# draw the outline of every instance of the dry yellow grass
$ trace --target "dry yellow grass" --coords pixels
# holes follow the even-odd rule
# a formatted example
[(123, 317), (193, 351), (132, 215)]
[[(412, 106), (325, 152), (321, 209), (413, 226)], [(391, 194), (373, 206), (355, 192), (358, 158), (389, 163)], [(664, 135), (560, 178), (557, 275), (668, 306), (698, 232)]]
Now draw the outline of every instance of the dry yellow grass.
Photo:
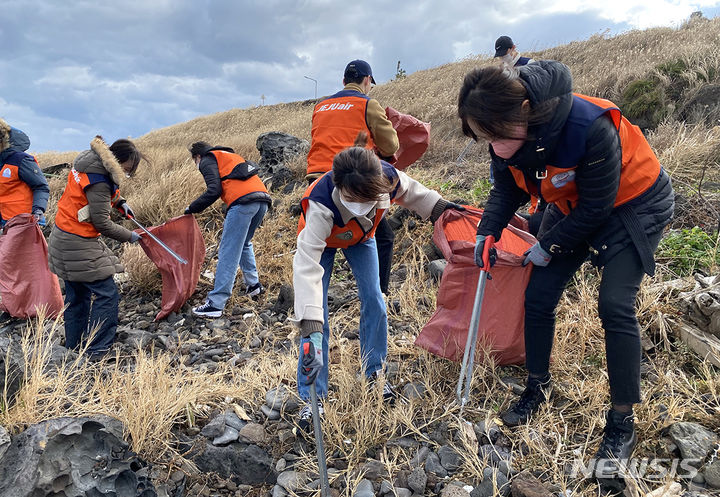
[[(15, 429), (57, 415), (105, 413), (119, 417), (126, 425), (134, 448), (155, 461), (173, 458), (169, 429), (176, 424), (187, 424), (228, 399), (242, 399), (259, 409), (265, 391), (282, 383), (294, 384), (296, 354), (260, 354), (242, 367), (205, 376), (172, 364), (172, 357), (137, 353), (137, 368), (111, 368), (104, 374), (83, 364), (68, 364), (50, 375), (41, 366), (48, 332), (42, 323), (34, 328), (35, 341), (25, 340), (26, 353), (40, 360), (14, 408), (0, 413), (0, 423)], [(552, 372), (560, 388), (560, 399), (540, 413), (527, 427), (506, 432), (515, 448), (528, 447), (515, 467), (542, 468), (549, 480), (580, 495), (596, 495), (596, 489), (568, 479), (563, 467), (580, 457), (587, 461), (599, 443), (608, 394), (602, 331), (596, 309), (597, 271), (586, 267), (575, 279), (559, 308)], [(414, 335), (389, 337), (389, 359), (400, 364), (397, 381), (424, 381), (430, 390), (425, 399), (399, 408), (384, 408), (357, 378), (357, 345), (342, 338), (342, 332), (357, 328), (358, 304), (331, 315), (333, 354), (337, 361), (329, 369), (334, 398), (327, 404), (326, 437), (328, 455), (339, 449), (348, 459), (350, 476), (367, 454), (393, 436), (417, 436), (442, 419), (458, 429), (457, 408), (452, 406), (459, 365), (432, 357), (412, 346)], [(312, 103), (300, 102), (224, 112), (151, 132), (136, 141), (151, 161), (122, 189), (141, 221), (153, 225), (179, 213), (203, 188), (202, 178), (188, 158), (187, 145), (199, 139), (233, 147), (249, 159), (258, 160), (255, 140), (262, 131), (283, 131), (309, 140)], [(608, 37), (602, 35), (527, 55), (560, 60), (571, 66), (577, 91), (616, 99), (628, 81), (651, 73), (658, 63), (680, 59), (701, 72), (720, 65), (720, 19), (698, 21), (680, 29), (660, 28)], [(720, 379), (715, 371), (672, 340), (662, 313), (673, 312), (669, 298), (643, 292), (638, 305), (645, 338), (654, 344), (643, 383), (645, 402), (637, 407), (640, 442), (637, 454), (641, 457), (664, 453), (658, 438), (660, 429), (672, 421), (692, 420), (720, 430)], [(434, 124), (430, 150), (409, 172), (413, 176), (440, 189), (446, 197), (476, 198), (477, 180), (487, 177), (486, 155), (482, 146), (472, 146), (462, 166), (454, 163), (469, 141), (459, 131), (455, 101), (463, 76), (473, 68), (493, 61), (479, 58), (468, 59), (419, 72), (373, 89), (371, 94), (381, 102)], [(666, 121), (648, 137), (666, 168), (678, 179), (696, 185), (699, 170), (709, 164), (708, 175), (717, 179), (719, 130)], [(395, 267), (406, 266), (407, 277), (391, 296), (400, 302), (400, 311), (391, 313), (390, 319), (408, 325), (415, 335), (427, 321), (432, 310), (417, 303), (424, 296), (433, 305), (437, 288), (428, 285), (422, 245), (431, 239), (431, 226), (421, 224), (398, 234)], [(281, 284), (291, 283), (292, 251), (295, 247), (296, 222), (288, 208), (300, 198), (300, 189), (280, 199), (253, 240), (261, 277), (273, 294)], [(508, 373), (522, 378), (523, 368), (481, 364), (475, 369), (473, 396), (464, 416), (474, 421), (493, 417), (516, 398), (499, 379)], [(148, 275), (148, 265), (137, 248), (131, 246), (123, 256), (134, 284), (157, 289), (158, 279)], [(208, 244), (208, 269), (223, 221), (218, 204), (198, 217)], [(481, 477), (483, 464), (462, 441), (455, 441), (466, 460), (457, 478), (475, 482)], [(386, 448), (377, 455), (393, 472), (412, 455), (398, 448)], [(73, 155), (49, 153), (37, 157), (43, 166), (65, 161)], [(276, 340), (297, 336), (289, 322), (274, 329)], [(57, 199), (65, 181), (61, 177), (51, 181), (52, 199)], [(314, 469), (314, 455), (309, 453), (299, 467)], [(301, 159), (291, 165), (300, 179), (304, 167)], [(244, 338), (249, 341), (257, 330), (254, 325)], [(664, 421), (658, 415), (662, 406), (669, 416)], [(136, 403), (139, 395), (152, 401)]]

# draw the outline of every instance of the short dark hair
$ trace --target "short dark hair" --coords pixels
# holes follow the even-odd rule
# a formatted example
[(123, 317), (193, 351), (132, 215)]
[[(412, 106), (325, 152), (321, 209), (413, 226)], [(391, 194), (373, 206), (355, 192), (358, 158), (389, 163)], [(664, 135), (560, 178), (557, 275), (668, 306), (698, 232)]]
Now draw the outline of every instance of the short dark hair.
[(188, 147), (189, 153), (190, 151), (192, 157), (201, 156), (207, 153), (212, 147), (209, 143), (202, 141), (197, 141), (192, 144)]
[(357, 84), (362, 84), (363, 80), (368, 76), (359, 76), (353, 77), (345, 75), (343, 79), (345, 85), (346, 84), (354, 83)]
[(346, 148), (335, 156), (332, 167), (334, 184), (348, 200), (361, 202), (365, 201), (378, 200), (382, 195), (390, 192), (394, 186), (384, 173), (379, 158), (371, 149), (364, 148), (368, 140), (367, 132), (360, 132), (353, 147)]
[(524, 110), (522, 106), (524, 101), (529, 99), (528, 93), (520, 78), (514, 72), (495, 66), (490, 66), (473, 70), (466, 75), (458, 97), (458, 114), (462, 123), (462, 130), (465, 135), (476, 140), (479, 139), (467, 123), (471, 120), (489, 137), (499, 139), (515, 138), (517, 124), (528, 124), (528, 126), (545, 122), (550, 119), (559, 101), (557, 97), (535, 106), (531, 105), (529, 110)]
[(140, 152), (132, 141), (128, 139), (117, 139), (109, 148), (119, 163), (124, 163), (131, 160), (131, 168), (127, 173), (132, 176), (135, 173), (140, 162), (143, 159), (147, 160), (144, 155)]

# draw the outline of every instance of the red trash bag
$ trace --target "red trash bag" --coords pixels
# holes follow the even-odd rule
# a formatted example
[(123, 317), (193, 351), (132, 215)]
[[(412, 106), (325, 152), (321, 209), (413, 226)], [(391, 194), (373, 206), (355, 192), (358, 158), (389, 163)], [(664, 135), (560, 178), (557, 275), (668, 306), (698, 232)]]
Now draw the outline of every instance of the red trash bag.
[[(436, 223), (433, 239), (448, 262), (442, 277), (437, 298), (437, 309), (416, 340), (414, 344), (436, 355), (455, 361), (461, 361), (464, 353), (480, 269), (474, 262), (474, 250), (477, 224), (482, 216), (482, 211), (468, 206), (467, 211), (446, 210)], [(478, 359), (483, 360), (484, 348), (489, 350), (496, 364), (523, 364), (525, 359), (524, 332), (524, 294), (533, 266), (522, 267), (523, 253), (537, 241), (533, 236), (517, 227), (525, 225), (524, 220), (516, 216), (509, 227), (504, 229), (497, 245), (497, 262), (490, 271), (491, 279), (487, 279), (480, 320), (477, 349)]]
[(399, 142), (399, 148), (394, 154), (392, 163), (395, 168), (402, 170), (412, 164), (422, 156), (427, 149), (430, 141), (430, 133), (431, 127), (430, 123), (425, 123), (410, 115), (403, 114), (390, 107), (386, 107), (386, 115), (391, 122), (397, 133)]
[(41, 308), (45, 307), (45, 316), (55, 318), (63, 312), (64, 303), (58, 279), (48, 268), (48, 248), (47, 243), (39, 227), (31, 214), (19, 214), (8, 221), (3, 230), (3, 236), (0, 236), (0, 309), (17, 318), (35, 318)]
[[(173, 250), (178, 255), (186, 260), (188, 264), (182, 264), (156, 242), (146, 235), (141, 238), (140, 245), (146, 254), (158, 268), (162, 277), (162, 300), (161, 309), (155, 318), (155, 322), (165, 318), (172, 312), (179, 311), (194, 292), (200, 276), (200, 270), (204, 261), (206, 249), (199, 225), (192, 215), (185, 215), (171, 219), (160, 226), (147, 228), (150, 232)], [(143, 235), (143, 231), (135, 230), (138, 234)]]

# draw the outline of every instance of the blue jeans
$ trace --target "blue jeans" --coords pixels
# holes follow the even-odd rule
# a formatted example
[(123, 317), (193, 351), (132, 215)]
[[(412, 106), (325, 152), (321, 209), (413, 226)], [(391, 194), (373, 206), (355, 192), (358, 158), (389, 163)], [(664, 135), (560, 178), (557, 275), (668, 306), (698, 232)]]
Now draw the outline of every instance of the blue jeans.
[(223, 231), (219, 247), (214, 289), (208, 295), (208, 299), (213, 307), (223, 309), (227, 301), (231, 296), (237, 272), (239, 266), (243, 272), (245, 285), (249, 287), (259, 283), (252, 242), (252, 238), (268, 209), (268, 204), (264, 202), (254, 202), (246, 204), (238, 204), (231, 207), (227, 211), (223, 227)]
[[(385, 303), (380, 287), (377, 248), (374, 238), (342, 250), (351, 268), (357, 284), (361, 307), (359, 336), (362, 367), (367, 378), (382, 368), (387, 354), (387, 315)], [(324, 270), (322, 281), (324, 318), (323, 331), (323, 370), (317, 375), (316, 386), (319, 397), (327, 397), (328, 387), (329, 337), (330, 333), (328, 318), (327, 294), (337, 248), (326, 248), (321, 256), (320, 263)], [(297, 376), (298, 392), (301, 399), (310, 400), (309, 386), (305, 384), (301, 374), (301, 364), (299, 360)]]
[(118, 312), (119, 294), (113, 278), (108, 278), (92, 282), (81, 282), (65, 281), (65, 301), (67, 308), (64, 313), (65, 329), (65, 346), (69, 349), (77, 349), (88, 336), (92, 330), (98, 327), (97, 331), (87, 350), (88, 354), (103, 354), (107, 352), (114, 342), (118, 321)]

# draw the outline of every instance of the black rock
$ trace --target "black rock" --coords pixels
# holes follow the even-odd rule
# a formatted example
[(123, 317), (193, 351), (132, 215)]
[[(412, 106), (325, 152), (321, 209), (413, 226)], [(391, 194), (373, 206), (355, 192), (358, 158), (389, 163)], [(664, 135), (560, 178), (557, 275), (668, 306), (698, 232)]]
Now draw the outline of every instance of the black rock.
[(25, 497), (33, 495), (113, 495), (128, 497), (157, 497), (153, 485), (148, 478), (147, 464), (129, 450), (128, 445), (122, 438), (123, 427), (119, 421), (105, 416), (95, 416), (82, 418), (58, 418), (34, 425), (13, 438), (12, 442), (0, 463), (0, 494), (4, 497)]
[(23, 353), (18, 341), (6, 336), (0, 336), (0, 394), (7, 391), (7, 397), (11, 403), (14, 399), (24, 379), (25, 361)]
[(446, 445), (441, 447), (438, 451), (438, 456), (439, 456), (441, 465), (449, 472), (447, 473), (452, 473), (458, 470), (462, 463), (462, 457), (455, 449), (448, 445)]
[(416, 494), (423, 495), (425, 491), (426, 484), (428, 479), (426, 474), (422, 467), (418, 467), (412, 471), (408, 477), (407, 482), (409, 488), (413, 490)]
[(443, 478), (447, 476), (447, 470), (441, 465), (439, 456), (435, 452), (430, 452), (427, 457), (425, 461), (425, 472), (435, 474), (438, 478)]
[(450, 440), (450, 434), (447, 423), (441, 421), (436, 424), (433, 431), (428, 434), (429, 439), (435, 442), (440, 446), (447, 445)]
[(668, 434), (679, 449), (683, 459), (687, 460), (695, 467), (699, 467), (703, 462), (707, 456), (711, 454), (718, 442), (718, 436), (702, 426), (696, 423), (688, 422), (676, 422), (669, 427)]
[(309, 149), (309, 143), (306, 141), (285, 133), (272, 131), (259, 135), (256, 141), (256, 146), (261, 155), (260, 166), (264, 168), (278, 164), (282, 164), (298, 155), (306, 154)]
[(501, 472), (494, 472), (492, 468), (485, 468), (483, 471), (483, 479), (481, 483), (472, 490), (471, 497), (493, 497), (496, 495), (495, 488), (499, 489), (498, 490), (497, 496), (506, 497), (510, 494), (510, 484), (506, 476)]
[(498, 439), (502, 433), (500, 429), (494, 421), (490, 420), (483, 420), (473, 426), (476, 435), (479, 443), (482, 445), (489, 444), (494, 444)]
[(377, 481), (388, 476), (386, 466), (380, 461), (372, 459), (368, 459), (360, 468), (360, 474), (366, 479), (373, 481)]
[(204, 473), (213, 472), (224, 478), (234, 477), (239, 483), (248, 485), (271, 484), (275, 483), (277, 476), (272, 459), (269, 454), (256, 445), (247, 445), (235, 443), (225, 447), (218, 447), (208, 444), (198, 453), (191, 456), (192, 461), (196, 464), (199, 470)]
[(286, 284), (282, 284), (280, 289), (278, 295), (277, 299), (273, 305), (271, 309), (274, 313), (278, 314), (283, 313), (287, 314), (292, 307), (294, 303), (294, 292), (292, 286)]
[(442, 277), (444, 271), (448, 263), (446, 259), (438, 259), (431, 261), (428, 265), (428, 271), (432, 277), (435, 281), (439, 281)]
[(294, 179), (294, 173), (288, 168), (282, 165), (275, 165), (268, 168), (268, 172), (270, 175), (270, 183), (269, 187), (271, 191), (278, 191)]
[(501, 462), (505, 461), (509, 467), (509, 463), (512, 459), (512, 454), (508, 449), (490, 444), (479, 446), (478, 454), (481, 459), (487, 458), (488, 463), (496, 467), (499, 467)]
[(207, 438), (212, 439), (220, 436), (224, 433), (225, 429), (225, 418), (224, 414), (218, 414), (209, 421), (202, 429), (201, 434)]

